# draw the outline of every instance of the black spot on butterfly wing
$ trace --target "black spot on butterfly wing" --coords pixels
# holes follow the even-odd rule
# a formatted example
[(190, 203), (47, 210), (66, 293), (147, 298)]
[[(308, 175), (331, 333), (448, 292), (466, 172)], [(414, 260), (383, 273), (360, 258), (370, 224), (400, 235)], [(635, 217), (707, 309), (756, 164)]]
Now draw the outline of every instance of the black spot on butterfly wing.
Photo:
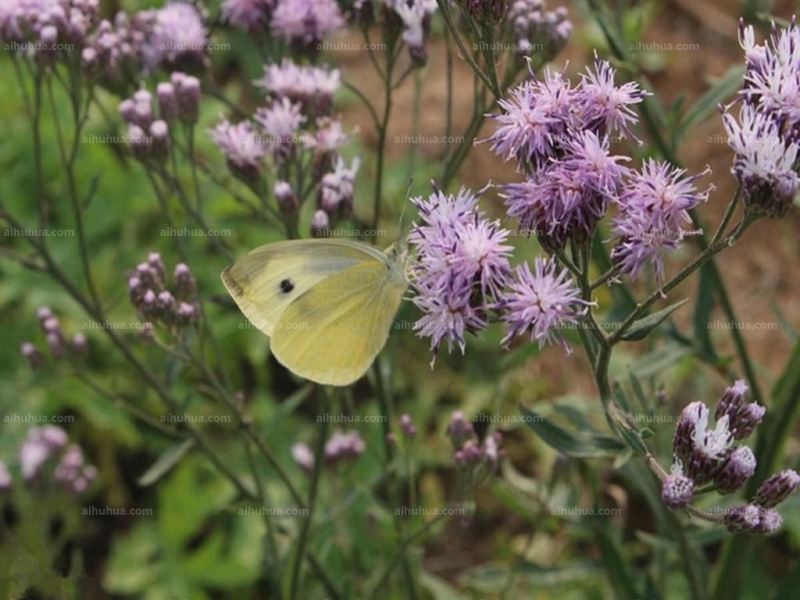
[(286, 278), (280, 282), (280, 290), (285, 296), (292, 292), (295, 288), (294, 283), (290, 279)]

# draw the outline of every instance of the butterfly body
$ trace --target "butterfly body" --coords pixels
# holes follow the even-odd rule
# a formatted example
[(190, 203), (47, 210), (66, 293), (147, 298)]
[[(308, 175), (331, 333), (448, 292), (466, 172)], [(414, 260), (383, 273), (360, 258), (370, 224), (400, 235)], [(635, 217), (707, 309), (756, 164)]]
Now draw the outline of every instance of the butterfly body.
[(371, 245), (343, 239), (316, 239), (283, 241), (258, 247), (222, 272), (223, 283), (241, 310), (254, 326), (270, 337), (272, 353), (280, 363), (302, 377), (325, 385), (349, 385), (364, 374), (386, 342), (391, 325), (407, 286), (405, 275), (405, 253), (393, 246), (385, 252)]

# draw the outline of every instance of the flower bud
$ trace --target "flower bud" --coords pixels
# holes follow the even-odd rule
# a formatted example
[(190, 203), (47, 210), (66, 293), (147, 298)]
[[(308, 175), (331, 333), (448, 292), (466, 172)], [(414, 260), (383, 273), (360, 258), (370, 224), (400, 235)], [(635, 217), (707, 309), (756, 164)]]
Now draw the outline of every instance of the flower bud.
[(80, 355), (85, 355), (88, 351), (88, 341), (86, 337), (83, 333), (76, 333), (72, 338), (70, 343), (71, 349), (75, 354)]
[(30, 342), (23, 342), (20, 347), (20, 352), (29, 362), (32, 368), (36, 368), (42, 365), (44, 361), (44, 355)]
[(783, 470), (764, 481), (757, 491), (754, 503), (765, 508), (770, 508), (774, 507), (785, 500), (789, 495), (795, 492), (800, 482), (800, 476), (793, 470)]
[(174, 122), (178, 117), (179, 111), (177, 98), (174, 85), (170, 82), (163, 82), (158, 84), (157, 88), (157, 92), (159, 111), (159, 115), (161, 119), (169, 123)]
[(754, 473), (757, 465), (755, 456), (750, 448), (746, 446), (741, 446), (729, 454), (720, 467), (714, 477), (714, 481), (720, 494), (729, 494), (739, 490)]
[(687, 505), (692, 501), (694, 493), (694, 484), (693, 480), (683, 474), (682, 465), (678, 459), (673, 465), (671, 472), (664, 481), (662, 487), (662, 500), (665, 505), (672, 509), (676, 509), (681, 508)]
[(290, 184), (287, 181), (277, 180), (273, 188), (273, 194), (277, 202), (280, 212), (285, 215), (290, 216), (295, 214), (299, 206), (299, 202)]
[(146, 136), (144, 130), (136, 124), (130, 124), (128, 131), (129, 143), (132, 155), (138, 160), (144, 162), (150, 158), (152, 150), (152, 146), (150, 138)]
[(328, 214), (323, 210), (317, 210), (312, 217), (311, 228), (311, 232), (314, 237), (323, 237), (330, 234), (330, 222)]
[(174, 278), (176, 286), (176, 297), (184, 301), (190, 300), (194, 300), (197, 292), (197, 286), (196, 281), (189, 267), (184, 263), (180, 263), (176, 265), (174, 272)]
[(727, 512), (723, 521), (729, 531), (736, 533), (752, 533), (756, 531), (759, 525), (761, 511), (759, 507), (751, 504), (749, 505), (734, 507)]
[(153, 145), (153, 157), (159, 161), (164, 161), (168, 158), (170, 150), (170, 137), (169, 128), (166, 121), (162, 120), (155, 120), (150, 126), (149, 130)]
[(292, 445), (291, 450), (292, 456), (295, 462), (305, 471), (309, 473), (313, 471), (315, 463), (313, 454), (309, 446), (304, 443), (297, 443)]
[(59, 333), (51, 332), (46, 335), (46, 341), (52, 356), (57, 359), (63, 358), (65, 353), (63, 338)]

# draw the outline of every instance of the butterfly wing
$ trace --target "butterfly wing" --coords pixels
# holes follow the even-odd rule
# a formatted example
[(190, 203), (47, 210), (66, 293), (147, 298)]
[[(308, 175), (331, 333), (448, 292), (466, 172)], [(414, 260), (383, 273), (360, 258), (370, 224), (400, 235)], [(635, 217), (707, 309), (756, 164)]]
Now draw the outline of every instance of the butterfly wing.
[(392, 322), (406, 287), (405, 282), (394, 267), (387, 262), (384, 254), (383, 260), (369, 260), (346, 269), (313, 286), (286, 308), (272, 336), (271, 350), (279, 362), (300, 376), (322, 384), (343, 386), (351, 384), (364, 374), (386, 342)]
[(321, 239), (317, 240), (295, 240), (272, 243), (257, 248), (225, 269), (221, 275), (223, 283), (243, 313), (253, 325), (269, 336), (273, 335), (276, 326), (285, 310), (295, 300), (323, 281), (353, 266), (367, 262), (375, 264), (386, 258), (377, 248), (347, 240)]

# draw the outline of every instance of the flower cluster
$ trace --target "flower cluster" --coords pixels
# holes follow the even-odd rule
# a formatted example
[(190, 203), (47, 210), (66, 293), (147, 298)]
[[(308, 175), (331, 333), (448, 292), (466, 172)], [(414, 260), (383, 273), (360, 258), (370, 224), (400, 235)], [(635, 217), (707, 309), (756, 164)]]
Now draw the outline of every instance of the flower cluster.
[[(38, 309), (36, 315), (45, 338), (47, 346), (52, 357), (56, 359), (64, 358), (68, 353), (74, 356), (84, 356), (88, 350), (88, 341), (84, 333), (77, 333), (68, 341), (57, 318), (49, 307), (43, 306)], [(41, 366), (44, 361), (44, 355), (32, 342), (26, 341), (21, 344), (20, 349), (21, 354), (25, 357), (34, 368)]]
[(194, 4), (176, 0), (157, 10), (145, 11), (139, 18), (152, 22), (152, 26), (148, 41), (143, 47), (143, 57), (145, 65), (150, 71), (160, 66), (169, 71), (196, 71), (205, 67), (207, 59), (208, 33), (203, 22), (203, 17)]
[(465, 419), (461, 410), (453, 413), (447, 428), (447, 434), (453, 444), (454, 450), (453, 456), (460, 473), (470, 487), (478, 484), (497, 469), (504, 452), (500, 447), (503, 439), (502, 433), (498, 432), (488, 436), (480, 443), (471, 423)]
[[(30, 429), (19, 451), (19, 467), (22, 478), (28, 485), (42, 481), (50, 474), (56, 484), (73, 493), (85, 492), (98, 473), (94, 466), (86, 464), (80, 447), (69, 443), (68, 434), (56, 425)], [(0, 489), (9, 488), (12, 482), (6, 467), (0, 463)]]
[[(357, 158), (349, 166), (340, 154), (340, 149), (352, 136), (344, 130), (341, 118), (332, 116), (333, 97), (341, 83), (341, 73), (337, 70), (301, 65), (287, 59), (279, 64), (266, 64), (264, 76), (253, 83), (267, 93), (267, 105), (256, 110), (252, 120), (246, 119), (234, 125), (225, 119), (210, 131), (211, 136), (225, 156), (231, 172), (260, 194), (262, 179), (269, 173), (280, 173), (280, 178), (272, 181), (272, 190), (281, 213), (288, 219), (296, 219), (298, 208), (314, 192), (316, 196), (317, 210), (312, 219), (312, 234), (323, 235), (337, 222), (351, 214), (355, 179), (360, 162)], [(295, 187), (298, 181), (313, 182), (313, 186), (305, 185), (302, 190)]]
[(512, 247), (505, 245), (509, 232), (501, 227), (498, 221), (489, 221), (477, 207), (477, 195), (462, 187), (456, 196), (448, 195), (437, 189), (426, 199), (419, 197), (412, 200), (419, 212), (422, 224), (416, 225), (409, 236), (409, 242), (417, 251), (417, 262), (411, 269), (411, 283), (416, 292), (415, 304), (426, 314), (413, 325), (420, 337), (430, 337), (432, 351), (436, 352), (443, 341), (451, 352), (454, 344), (464, 351), (466, 332), (475, 333), (487, 327), (487, 313), (497, 307), (500, 294), (511, 270), (508, 260)]
[(620, 163), (630, 159), (611, 155), (609, 136), (615, 133), (622, 137), (631, 136), (630, 125), (637, 121), (631, 106), (642, 101), (645, 95), (634, 82), (618, 86), (614, 82), (615, 72), (607, 62), (598, 60), (575, 87), (562, 73), (547, 70), (541, 80), (531, 71), (532, 79), (513, 89), (509, 98), (499, 101), (503, 114), (490, 115), (497, 123), (497, 129), (488, 139), (492, 150), (506, 160), (515, 160), (527, 177), (524, 182), (504, 186), (504, 196), (509, 216), (519, 218), (521, 230), (536, 234), (545, 248), (552, 250), (564, 247), (568, 240), (587, 241), (595, 230), (597, 222), (604, 216), (611, 201), (619, 195), (629, 169)]
[(137, 311), (139, 317), (145, 325), (145, 331), (151, 334), (155, 324), (160, 324), (172, 332), (177, 332), (190, 325), (196, 323), (200, 315), (200, 306), (197, 299), (197, 286), (195, 278), (187, 265), (180, 263), (174, 268), (172, 292), (167, 287), (166, 269), (160, 254), (151, 252), (147, 261), (138, 265), (128, 278), (128, 290), (130, 301)]
[(97, 24), (99, 0), (6, 0), (0, 7), (0, 41), (5, 42), (19, 54), (31, 56), (43, 62), (49, 63), (64, 55), (74, 46), (82, 47), (86, 43), (89, 31)]
[(521, 57), (527, 57), (539, 53), (545, 61), (555, 57), (566, 45), (571, 35), (573, 27), (569, 20), (566, 8), (560, 7), (553, 11), (547, 10), (544, 0), (514, 0), (510, 3), (506, 16), (506, 21), (512, 26), (517, 54)]
[(238, 28), (254, 34), (262, 34), (271, 30), (272, 34), (285, 40), (300, 50), (313, 50), (317, 44), (323, 40), (326, 35), (344, 25), (344, 19), (338, 4), (333, 0), (225, 0), (221, 7), (223, 20)]
[[(735, 442), (746, 439), (753, 433), (765, 414), (764, 406), (745, 401), (748, 387), (742, 379), (727, 389), (715, 406), (715, 425), (711, 426), (709, 409), (701, 402), (694, 402), (685, 407), (676, 426), (673, 442), (674, 463), (662, 486), (662, 499), (667, 506), (674, 509), (685, 507), (691, 502), (698, 488), (712, 489), (721, 494), (731, 494), (741, 489), (756, 471), (757, 462), (752, 450), (746, 446), (735, 446)], [(800, 477), (794, 471), (788, 470), (774, 475), (762, 483), (752, 503), (735, 507), (726, 514), (724, 521), (729, 530), (737, 532), (760, 533), (772, 533), (781, 527), (782, 520), (774, 507), (795, 491), (800, 483)]]
[(735, 153), (732, 171), (740, 183), (746, 207), (755, 215), (782, 216), (789, 209), (800, 187), (797, 164), (800, 135), (800, 110), (797, 105), (800, 86), (800, 32), (794, 20), (788, 28), (780, 30), (773, 24), (772, 34), (764, 44), (755, 44), (755, 33), (752, 26), (745, 27), (742, 20), (740, 24), (740, 42), (745, 52), (746, 68), (744, 79), (744, 88), (740, 93), (741, 106), (738, 120), (725, 109), (723, 119), (730, 145)]

